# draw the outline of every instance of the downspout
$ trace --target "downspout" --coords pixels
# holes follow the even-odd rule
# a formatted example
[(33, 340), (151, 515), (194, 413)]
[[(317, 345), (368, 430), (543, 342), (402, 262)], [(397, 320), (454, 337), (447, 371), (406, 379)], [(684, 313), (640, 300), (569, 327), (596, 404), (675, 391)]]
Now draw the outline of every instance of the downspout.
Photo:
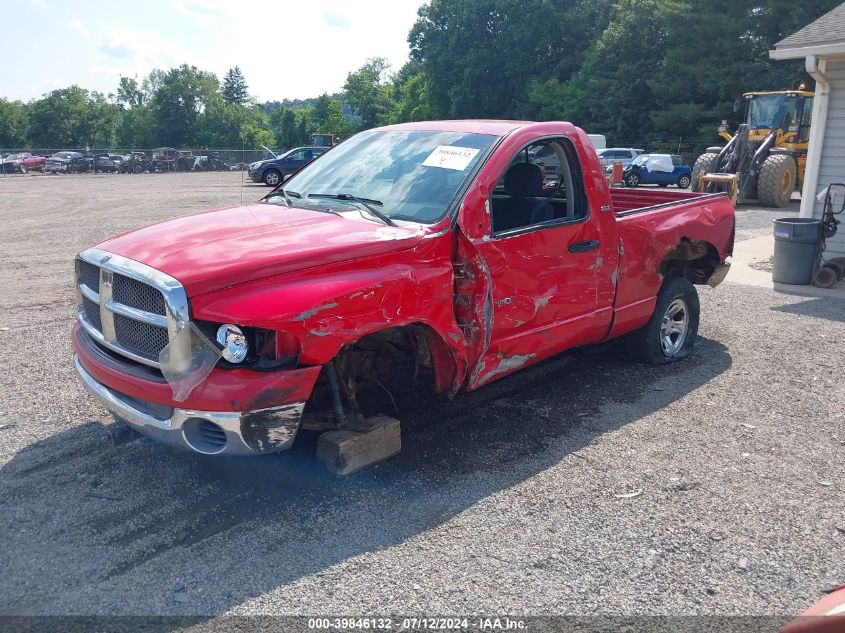
[(804, 218), (812, 218), (815, 205), (816, 190), (818, 186), (819, 172), (828, 112), (830, 89), (829, 78), (824, 74), (825, 60), (819, 61), (816, 55), (808, 55), (805, 59), (805, 68), (807, 72), (816, 82), (806, 167), (802, 193), (799, 217)]

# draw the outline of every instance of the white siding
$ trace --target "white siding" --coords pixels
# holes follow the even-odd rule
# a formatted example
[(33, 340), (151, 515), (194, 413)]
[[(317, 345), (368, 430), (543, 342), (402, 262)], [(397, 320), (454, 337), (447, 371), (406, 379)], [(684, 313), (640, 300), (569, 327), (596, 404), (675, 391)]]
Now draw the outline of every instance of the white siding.
[[(827, 122), (820, 163), (817, 192), (832, 182), (845, 183), (845, 59), (829, 59), (825, 71), (830, 81), (831, 91)], [(845, 256), (845, 213), (838, 218), (843, 221), (836, 235), (827, 241), (826, 258)], [(814, 208), (814, 217), (821, 217), (823, 204), (816, 200)]]

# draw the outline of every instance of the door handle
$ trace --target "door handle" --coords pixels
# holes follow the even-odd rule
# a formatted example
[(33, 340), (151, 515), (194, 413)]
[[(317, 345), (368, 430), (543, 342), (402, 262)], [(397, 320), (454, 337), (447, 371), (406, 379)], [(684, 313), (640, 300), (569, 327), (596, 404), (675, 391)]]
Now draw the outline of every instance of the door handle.
[(571, 253), (579, 253), (591, 251), (597, 249), (599, 245), (599, 240), (590, 240), (586, 241), (577, 242), (573, 243), (568, 246), (568, 251)]

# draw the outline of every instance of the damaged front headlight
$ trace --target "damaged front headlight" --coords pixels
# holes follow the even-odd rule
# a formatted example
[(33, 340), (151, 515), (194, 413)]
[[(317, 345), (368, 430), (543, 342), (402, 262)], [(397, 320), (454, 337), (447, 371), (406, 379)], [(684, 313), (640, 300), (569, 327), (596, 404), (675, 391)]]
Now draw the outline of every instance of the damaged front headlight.
[(246, 337), (243, 332), (237, 325), (225, 324), (219, 327), (216, 334), (217, 343), (222, 347), (222, 356), (226, 361), (234, 364), (238, 364), (244, 361), (249, 351), (249, 345)]
[(299, 339), (286, 332), (234, 325), (191, 321), (164, 347), (159, 356), (160, 370), (171, 388), (175, 401), (184, 401), (196, 387), (206, 379), (217, 364), (222, 368), (242, 368), (257, 371), (272, 371), (296, 368), (301, 350)]

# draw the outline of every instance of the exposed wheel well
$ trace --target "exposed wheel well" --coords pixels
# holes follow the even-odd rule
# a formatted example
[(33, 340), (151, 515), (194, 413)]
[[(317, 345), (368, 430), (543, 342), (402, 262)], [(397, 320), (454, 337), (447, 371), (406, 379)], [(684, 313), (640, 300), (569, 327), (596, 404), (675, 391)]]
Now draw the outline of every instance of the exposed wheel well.
[[(336, 374), (340, 396), (351, 415), (362, 413), (367, 416), (379, 413), (393, 414), (424, 399), (430, 399), (435, 392), (448, 392), (454, 379), (455, 365), (449, 348), (435, 330), (424, 324), (410, 324), (376, 331), (342, 347), (330, 363)], [(325, 368), (312, 395), (309, 408), (311, 415), (335, 417), (331, 383)]]
[(681, 243), (668, 252), (664, 258), (659, 269), (660, 275), (682, 277), (695, 284), (705, 284), (721, 261), (717, 250), (711, 243), (704, 241), (692, 241), (684, 237)]

